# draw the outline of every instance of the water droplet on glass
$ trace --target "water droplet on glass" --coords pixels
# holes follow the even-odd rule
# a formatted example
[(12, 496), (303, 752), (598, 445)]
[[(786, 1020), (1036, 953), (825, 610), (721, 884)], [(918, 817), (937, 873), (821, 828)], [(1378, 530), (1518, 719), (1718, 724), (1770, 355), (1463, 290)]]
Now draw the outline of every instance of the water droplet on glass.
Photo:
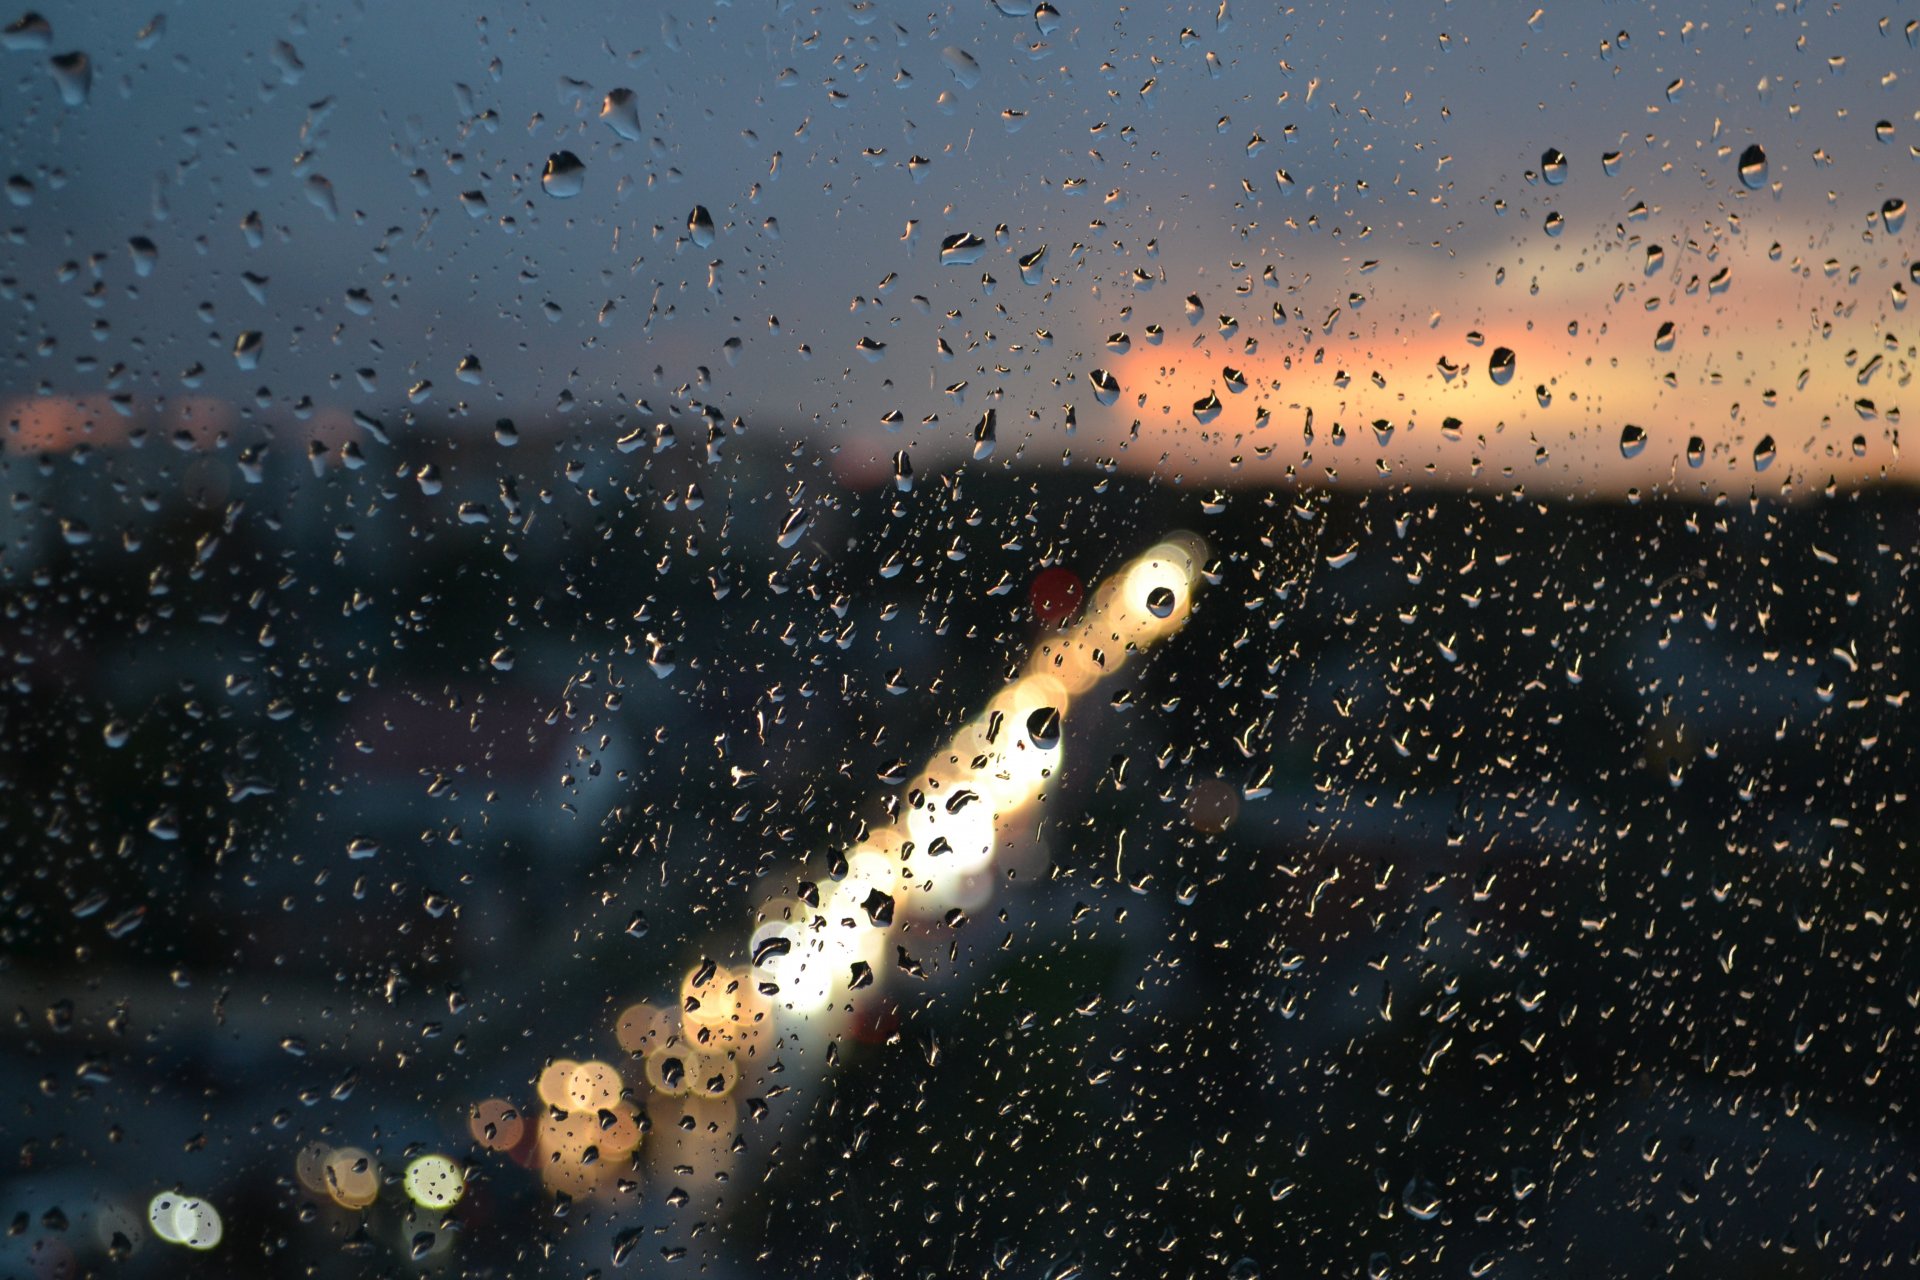
[(1416, 1176), (1407, 1183), (1402, 1194), (1402, 1204), (1407, 1213), (1419, 1220), (1427, 1221), (1439, 1216), (1442, 1202), (1437, 1187), (1428, 1179)]
[(1637, 425), (1629, 424), (1622, 429), (1620, 440), (1620, 450), (1623, 458), (1633, 458), (1644, 450), (1648, 442), (1648, 436), (1644, 428)]
[(1907, 218), (1908, 206), (1904, 199), (1890, 198), (1883, 203), (1881, 211), (1882, 220), (1889, 234), (1900, 234)]
[(577, 196), (583, 188), (585, 165), (572, 151), (563, 150), (549, 155), (541, 179), (541, 185), (548, 195), (557, 199), (565, 199)]
[(1565, 182), (1568, 171), (1568, 164), (1566, 156), (1560, 149), (1551, 147), (1541, 155), (1541, 166), (1542, 176), (1549, 185), (1559, 186)]
[(939, 252), (939, 260), (943, 266), (964, 266), (976, 263), (986, 248), (986, 241), (972, 232), (962, 232), (944, 237)]
[(1061, 734), (1061, 715), (1056, 707), (1041, 707), (1030, 713), (1026, 726), (1029, 739), (1036, 748), (1045, 751), (1051, 751), (1058, 747)]
[(1748, 190), (1758, 190), (1766, 184), (1768, 173), (1768, 161), (1765, 151), (1757, 144), (1750, 144), (1741, 153), (1738, 163), (1739, 178)]
[(689, 235), (696, 245), (702, 248), (710, 247), (715, 241), (715, 224), (708, 210), (702, 205), (696, 205), (689, 214), (687, 224)]
[(973, 457), (975, 461), (984, 461), (991, 457), (996, 445), (996, 410), (987, 409), (973, 431)]
[(599, 116), (622, 140), (639, 141), (643, 136), (639, 119), (637, 99), (634, 91), (628, 88), (621, 87), (610, 90), (605, 96)]
[(13, 52), (42, 50), (49, 46), (52, 36), (52, 26), (40, 13), (28, 11), (0, 30), (0, 48)]
[(264, 347), (264, 335), (259, 331), (249, 330), (241, 333), (235, 341), (234, 356), (237, 366), (243, 370), (251, 370), (257, 367), (261, 353)]
[(784, 522), (777, 539), (779, 547), (789, 549), (796, 545), (806, 534), (810, 527), (811, 517), (807, 508), (793, 508)]
[(84, 104), (89, 96), (92, 82), (92, 67), (88, 54), (79, 51), (52, 56), (47, 65), (58, 87), (62, 100), (67, 106), (76, 107)]
[(1497, 385), (1505, 385), (1511, 381), (1517, 369), (1517, 357), (1512, 349), (1502, 346), (1496, 348), (1491, 355), (1488, 366), (1489, 377)]

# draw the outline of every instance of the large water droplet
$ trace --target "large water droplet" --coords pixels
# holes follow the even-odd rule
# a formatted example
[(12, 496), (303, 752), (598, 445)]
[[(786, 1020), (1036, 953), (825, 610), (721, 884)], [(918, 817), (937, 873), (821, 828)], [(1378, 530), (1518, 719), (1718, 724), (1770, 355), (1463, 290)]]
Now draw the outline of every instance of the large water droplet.
[(548, 195), (557, 199), (573, 198), (579, 194), (584, 184), (585, 165), (573, 152), (564, 150), (552, 154), (548, 157), (541, 179), (541, 185)]
[(634, 91), (628, 88), (621, 87), (610, 90), (606, 95), (600, 113), (600, 119), (621, 138), (630, 141), (639, 141), (643, 136), (639, 119), (637, 99)]
[(1505, 385), (1511, 381), (1517, 369), (1517, 357), (1512, 349), (1502, 346), (1495, 349), (1489, 361), (1488, 372), (1490, 379), (1497, 385)]
[(715, 240), (715, 224), (708, 210), (702, 205), (696, 205), (690, 213), (687, 224), (689, 235), (696, 245), (703, 248), (710, 247)]
[(1765, 151), (1757, 144), (1749, 144), (1739, 156), (1738, 169), (1740, 178), (1744, 186), (1750, 190), (1758, 190), (1766, 184), (1768, 175), (1768, 161)]
[(88, 55), (80, 50), (50, 57), (48, 67), (60, 91), (62, 100), (67, 106), (76, 107), (85, 103), (90, 92), (92, 81), (92, 67)]
[(35, 51), (45, 49), (51, 42), (52, 28), (48, 20), (38, 13), (29, 11), (23, 14), (0, 31), (0, 47), (8, 51)]
[(967, 266), (977, 261), (986, 248), (986, 241), (972, 232), (962, 232), (945, 237), (940, 245), (939, 258), (942, 265), (951, 266)]
[(1035, 710), (1029, 715), (1027, 722), (1027, 733), (1034, 746), (1042, 751), (1050, 751), (1058, 747), (1061, 734), (1061, 717), (1057, 708), (1043, 707)]
[(1557, 186), (1563, 184), (1566, 179), (1568, 171), (1567, 157), (1559, 148), (1549, 147), (1542, 155), (1541, 160), (1542, 176), (1549, 185)]

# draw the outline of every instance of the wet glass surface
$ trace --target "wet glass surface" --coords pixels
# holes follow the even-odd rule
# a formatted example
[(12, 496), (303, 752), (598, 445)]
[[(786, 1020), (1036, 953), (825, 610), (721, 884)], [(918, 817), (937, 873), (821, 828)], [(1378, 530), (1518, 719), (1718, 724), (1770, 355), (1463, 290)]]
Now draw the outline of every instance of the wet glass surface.
[(1915, 362), (1918, 20), (1904, 6), (1331, 6), (709, 2), (601, 13), (434, 3), (49, 7), (0, 19), (6, 178), (0, 438), (0, 990), (5, 996), (0, 1275), (578, 1276), (681, 1267), (721, 1276), (1827, 1276), (1913, 1269), (1916, 1153), (1909, 585), (1919, 523), (1900, 421)]

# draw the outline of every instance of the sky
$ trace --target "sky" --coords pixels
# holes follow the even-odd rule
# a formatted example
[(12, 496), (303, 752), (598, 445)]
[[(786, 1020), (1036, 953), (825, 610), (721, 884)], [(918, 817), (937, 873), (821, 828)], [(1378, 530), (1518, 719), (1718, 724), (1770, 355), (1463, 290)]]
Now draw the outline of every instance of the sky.
[(1631, 492), (1818, 492), (1824, 484), (1912, 478), (1894, 416), (1915, 357), (1902, 296), (1919, 290), (1915, 224), (1898, 216), (1916, 174), (1915, 29), (1900, 7), (1671, 5), (1487, 6), (1022, 5), (970, 0), (936, 8), (745, 1), (667, 6), (289, 5), (47, 8), (50, 35), (13, 31), (0, 63), (12, 95), (5, 305), (16, 337), (3, 397), (15, 449), (118, 437), (135, 421), (211, 423), (235, 436), (333, 437), (357, 410), (387, 423), (491, 428), (497, 418), (597, 438), (713, 411), (830, 449), (849, 483), (887, 474), (896, 449), (934, 466), (972, 457), (991, 410), (994, 466), (1104, 461), (1211, 485), (1462, 483), (1612, 498)]

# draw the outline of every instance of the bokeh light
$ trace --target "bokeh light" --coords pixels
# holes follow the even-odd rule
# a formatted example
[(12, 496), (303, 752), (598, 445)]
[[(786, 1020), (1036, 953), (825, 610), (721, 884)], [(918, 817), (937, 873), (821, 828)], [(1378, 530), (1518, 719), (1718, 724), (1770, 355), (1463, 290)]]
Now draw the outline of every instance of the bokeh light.
[(463, 1197), (465, 1188), (465, 1173), (454, 1160), (440, 1153), (419, 1156), (408, 1165), (403, 1175), (402, 1184), (409, 1198), (422, 1207), (437, 1210), (449, 1209)]

